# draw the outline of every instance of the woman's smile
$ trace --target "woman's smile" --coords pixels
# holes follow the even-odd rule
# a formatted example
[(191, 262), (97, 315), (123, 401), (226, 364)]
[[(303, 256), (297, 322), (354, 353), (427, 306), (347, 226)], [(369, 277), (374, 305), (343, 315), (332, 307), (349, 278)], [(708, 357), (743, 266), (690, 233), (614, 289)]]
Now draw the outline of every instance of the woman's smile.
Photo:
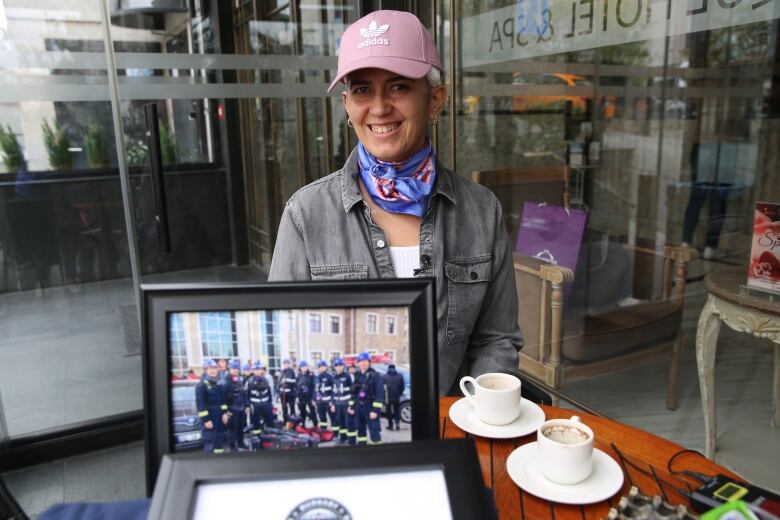
[(401, 123), (388, 123), (384, 124), (379, 124), (367, 125), (372, 133), (376, 136), (381, 138), (385, 138), (397, 133), (401, 126)]

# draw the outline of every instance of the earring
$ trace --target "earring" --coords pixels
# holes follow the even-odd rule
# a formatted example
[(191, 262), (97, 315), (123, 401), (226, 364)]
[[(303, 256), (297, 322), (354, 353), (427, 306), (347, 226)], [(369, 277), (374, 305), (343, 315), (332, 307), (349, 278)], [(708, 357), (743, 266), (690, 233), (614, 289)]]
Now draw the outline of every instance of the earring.
[(349, 128), (353, 128), (353, 125), (350, 119), (348, 118), (346, 123)]
[(438, 114), (431, 119), (429, 123), (433, 126), (435, 126), (437, 125), (439, 121), (439, 117)]

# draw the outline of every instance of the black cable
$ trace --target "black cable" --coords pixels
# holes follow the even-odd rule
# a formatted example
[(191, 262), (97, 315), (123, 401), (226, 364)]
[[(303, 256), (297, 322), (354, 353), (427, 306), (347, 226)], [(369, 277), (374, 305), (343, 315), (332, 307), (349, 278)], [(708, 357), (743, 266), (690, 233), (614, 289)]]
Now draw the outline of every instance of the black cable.
[[(696, 492), (690, 488), (690, 484), (684, 480), (680, 479), (678, 480), (688, 486), (688, 490), (681, 489), (670, 483), (658, 477), (653, 466), (648, 464), (651, 471), (648, 471), (626, 458), (613, 442), (609, 444), (617, 454), (630, 482), (632, 480), (627, 466), (631, 467), (648, 477), (652, 478), (658, 486), (661, 493), (667, 502), (666, 495), (663, 489), (663, 484), (674, 490), (680, 495), (688, 499), (693, 503), (694, 493), (698, 502), (706, 504), (708, 507), (713, 508), (719, 507), (723, 503), (707, 496)], [(673, 455), (669, 460), (667, 464), (667, 470), (672, 475), (685, 475), (704, 483), (714, 478), (697, 472), (685, 470), (679, 471), (674, 471), (671, 467), (673, 462), (678, 456), (688, 452), (694, 453), (704, 458), (700, 452), (690, 449), (683, 449)], [(751, 504), (746, 505), (760, 518), (764, 518), (774, 520), (780, 520), (780, 517), (763, 510), (759, 510)]]
[(659, 483), (659, 489), (663, 494), (663, 491), (660, 484), (664, 484), (675, 491), (682, 496), (687, 498), (691, 498), (691, 493), (659, 478), (653, 473), (642, 468), (626, 458), (613, 442), (611, 443), (611, 447), (618, 455), (623, 463), (629, 465), (641, 473)]
[(699, 482), (704, 483), (708, 482), (713, 477), (700, 473), (688, 470), (674, 471), (672, 468), (673, 461), (679, 456), (685, 453), (693, 453), (705, 458), (703, 454), (696, 450), (690, 449), (683, 449), (674, 454), (669, 460), (667, 464), (667, 469), (670, 474), (675, 475), (685, 475), (699, 481)]

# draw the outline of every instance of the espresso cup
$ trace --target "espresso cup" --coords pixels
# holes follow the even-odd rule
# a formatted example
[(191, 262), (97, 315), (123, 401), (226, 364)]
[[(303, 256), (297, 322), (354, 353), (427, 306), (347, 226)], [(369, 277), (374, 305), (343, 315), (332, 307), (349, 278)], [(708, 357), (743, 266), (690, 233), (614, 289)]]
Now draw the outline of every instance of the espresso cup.
[[(521, 395), (521, 383), (519, 379), (511, 375), (502, 373), (486, 373), (475, 378), (468, 376), (463, 377), (460, 382), (461, 391), (471, 403), (479, 419), (485, 423), (492, 425), (506, 425), (515, 420), (520, 415)], [(475, 389), (473, 394), (467, 391), (466, 383), (471, 383)]]
[(548, 480), (561, 484), (575, 484), (587, 478), (592, 471), (592, 464), (594, 440), (594, 433), (589, 427), (582, 423), (578, 416), (572, 416), (571, 419), (555, 419), (544, 422), (537, 431), (538, 452), (537, 463), (540, 471)]

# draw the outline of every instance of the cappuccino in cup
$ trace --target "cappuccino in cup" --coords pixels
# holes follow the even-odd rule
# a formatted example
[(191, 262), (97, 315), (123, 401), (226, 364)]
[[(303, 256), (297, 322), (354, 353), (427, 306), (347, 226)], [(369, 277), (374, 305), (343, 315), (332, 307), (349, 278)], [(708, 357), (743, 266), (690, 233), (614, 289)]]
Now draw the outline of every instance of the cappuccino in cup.
[[(499, 373), (485, 373), (476, 378), (468, 376), (462, 378), (460, 382), (461, 391), (470, 401), (478, 418), (485, 423), (492, 425), (505, 425), (514, 421), (520, 415), (521, 395), (521, 383), (518, 378), (509, 374)], [(472, 384), (475, 393), (470, 393), (467, 388), (466, 383)]]
[(537, 463), (541, 472), (547, 479), (560, 484), (575, 484), (587, 478), (592, 471), (592, 463), (594, 439), (593, 431), (589, 427), (582, 423), (578, 416), (574, 416), (569, 419), (555, 419), (544, 422), (537, 431), (538, 454)]

